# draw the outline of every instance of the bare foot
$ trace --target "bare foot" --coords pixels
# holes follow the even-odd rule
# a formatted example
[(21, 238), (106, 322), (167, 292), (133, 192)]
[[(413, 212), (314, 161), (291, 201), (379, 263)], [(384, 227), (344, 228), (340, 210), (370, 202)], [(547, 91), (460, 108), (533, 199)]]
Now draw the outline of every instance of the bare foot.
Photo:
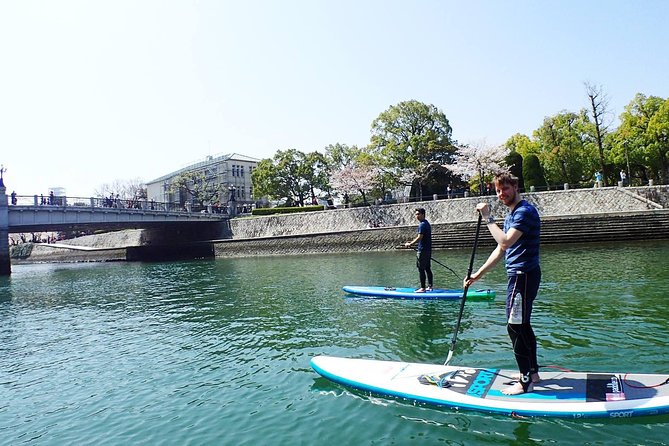
[(432, 287), (428, 287), (427, 286), (426, 291), (429, 292), (433, 291), (433, 288)]
[[(531, 376), (532, 383), (536, 383), (534, 384), (541, 382), (541, 379), (539, 374), (537, 373), (532, 373)], [(520, 381), (520, 374), (518, 374), (513, 376), (513, 379), (517, 381)]]
[(423, 288), (418, 288), (420, 289), (416, 289), (415, 292), (418, 293), (424, 293), (426, 290)]
[(526, 391), (521, 382), (518, 382), (507, 388), (502, 390), (502, 393), (506, 395), (519, 395), (525, 393), (534, 391), (533, 390), (533, 385), (531, 382), (528, 386)]

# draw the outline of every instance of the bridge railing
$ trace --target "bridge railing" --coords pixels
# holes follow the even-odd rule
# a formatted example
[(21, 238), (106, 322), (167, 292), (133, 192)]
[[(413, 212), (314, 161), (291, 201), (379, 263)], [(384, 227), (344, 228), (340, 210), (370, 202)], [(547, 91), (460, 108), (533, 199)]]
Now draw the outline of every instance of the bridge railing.
[[(146, 200), (114, 198), (80, 197), (41, 195), (19, 195), (13, 194), (9, 196), (9, 206), (29, 206), (67, 208), (75, 208), (116, 209), (164, 212), (202, 212), (202, 208), (194, 209), (190, 205), (182, 206), (174, 203), (166, 202), (159, 202), (152, 200)], [(211, 213), (225, 213), (216, 207), (208, 206), (205, 211)]]

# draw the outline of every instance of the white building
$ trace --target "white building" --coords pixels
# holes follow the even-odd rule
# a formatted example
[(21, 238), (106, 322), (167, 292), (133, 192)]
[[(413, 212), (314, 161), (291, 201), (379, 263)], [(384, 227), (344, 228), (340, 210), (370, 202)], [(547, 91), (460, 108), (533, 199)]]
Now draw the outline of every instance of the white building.
[(251, 175), (260, 160), (254, 158), (234, 153), (212, 156), (208, 156), (204, 159), (146, 183), (148, 200), (163, 203), (169, 203), (180, 208), (186, 207), (197, 211), (197, 203), (185, 190), (177, 191), (172, 191), (170, 185), (175, 178), (184, 173), (203, 173), (205, 180), (216, 188), (216, 196), (210, 202), (204, 204), (213, 206), (215, 210), (220, 209), (227, 212), (232, 202), (235, 209), (230, 209), (230, 213), (240, 213), (245, 207), (249, 212), (254, 201), (252, 186)]

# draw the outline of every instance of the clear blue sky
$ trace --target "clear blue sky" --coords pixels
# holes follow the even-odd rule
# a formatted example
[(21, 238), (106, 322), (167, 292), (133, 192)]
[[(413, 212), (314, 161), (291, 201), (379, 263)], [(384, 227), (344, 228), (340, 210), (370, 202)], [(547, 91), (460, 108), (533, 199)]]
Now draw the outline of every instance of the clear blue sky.
[(515, 133), (531, 134), (549, 116), (564, 110), (576, 111), (587, 105), (583, 81), (601, 85), (609, 96), (612, 124), (637, 92), (669, 98), (669, 0), (627, 1), (369, 0), (201, 0), (197, 1), (151, 0), (78, 1), (68, 0), (0, 0), (0, 161), (9, 170), (4, 174), (9, 193), (34, 194), (55, 186), (66, 188), (69, 196), (90, 196), (100, 184), (138, 177), (148, 181), (210, 155), (236, 152), (259, 158), (271, 158), (277, 149), (320, 150), (336, 142), (362, 146), (369, 142), (371, 121), (390, 106), (412, 98), (436, 106), (445, 113), (453, 128), (453, 137), (462, 143), (484, 139), (489, 144), (500, 144)]

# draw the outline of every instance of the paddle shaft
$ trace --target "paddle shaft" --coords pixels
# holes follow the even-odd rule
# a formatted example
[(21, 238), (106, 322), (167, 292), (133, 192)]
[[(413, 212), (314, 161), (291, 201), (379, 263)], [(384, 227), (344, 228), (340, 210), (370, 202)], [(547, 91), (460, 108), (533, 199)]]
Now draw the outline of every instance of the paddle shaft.
[[(459, 330), (466, 300), (469, 284), (466, 284), (463, 291), (459, 313), (448, 356), (444, 364), (447, 366), (452, 357), (457, 339), (457, 335)], [(470, 278), (472, 273), (474, 260), (478, 242), (482, 218), (481, 214), (479, 212), (478, 218), (474, 242), (471, 256), (469, 266), (467, 271), (466, 280)]]
[[(445, 268), (451, 272), (457, 277), (460, 278), (455, 271), (446, 265), (437, 260), (430, 256), (431, 260)], [(404, 246), (396, 246), (395, 249), (403, 249), (406, 247)], [(415, 250), (416, 250), (416, 248), (412, 248)]]
[(446, 265), (440, 262), (432, 257), (431, 256), (431, 260), (438, 264), (447, 269), (459, 278), (459, 277), (455, 271)]

